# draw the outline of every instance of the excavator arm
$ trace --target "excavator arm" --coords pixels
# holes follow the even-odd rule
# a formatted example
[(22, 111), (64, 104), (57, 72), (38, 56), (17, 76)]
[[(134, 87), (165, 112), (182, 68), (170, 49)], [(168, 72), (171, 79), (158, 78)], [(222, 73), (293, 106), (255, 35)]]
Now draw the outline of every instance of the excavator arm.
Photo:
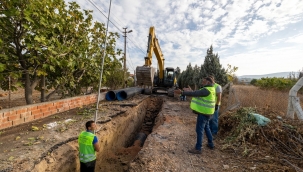
[(136, 72), (137, 84), (140, 85), (149, 86), (153, 87), (154, 83), (154, 80), (155, 68), (151, 67), (152, 63), (152, 59), (153, 53), (154, 53), (157, 59), (159, 68), (159, 80), (163, 80), (164, 76), (164, 58), (157, 39), (155, 33), (155, 29), (152, 25), (152, 27), (150, 27), (149, 32), (147, 48), (147, 54), (145, 58), (145, 63), (143, 66), (139, 66), (136, 68)]
[(164, 69), (164, 60), (165, 60), (163, 55), (157, 38), (156, 37), (155, 33), (155, 29), (152, 25), (149, 30), (149, 35), (148, 42), (147, 55), (145, 58), (145, 62), (144, 66), (149, 67), (151, 67), (152, 61), (152, 57), (153, 53), (154, 53), (157, 59), (159, 68), (159, 79), (163, 79), (164, 73), (163, 75)]

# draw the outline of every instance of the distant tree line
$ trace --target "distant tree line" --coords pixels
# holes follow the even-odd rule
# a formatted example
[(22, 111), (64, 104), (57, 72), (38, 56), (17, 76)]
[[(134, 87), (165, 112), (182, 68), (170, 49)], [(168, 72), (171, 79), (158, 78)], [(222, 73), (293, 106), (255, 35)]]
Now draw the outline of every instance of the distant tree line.
[[(298, 75), (297, 77), (295, 73), (290, 73), (288, 77), (286, 78), (280, 77), (282, 78), (275, 77), (271, 78), (267, 78), (255, 79), (251, 80), (250, 84), (251, 84), (260, 88), (265, 89), (271, 89), (283, 91), (289, 91), (297, 82), (302, 76), (303, 78), (303, 69), (301, 72), (300, 70)], [(300, 91), (301, 93), (303, 90), (303, 88), (301, 88)]]

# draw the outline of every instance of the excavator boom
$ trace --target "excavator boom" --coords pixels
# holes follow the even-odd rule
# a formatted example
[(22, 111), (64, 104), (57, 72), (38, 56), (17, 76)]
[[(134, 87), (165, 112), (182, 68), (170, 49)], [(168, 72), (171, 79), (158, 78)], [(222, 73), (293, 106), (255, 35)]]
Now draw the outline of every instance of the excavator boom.
[[(155, 33), (155, 29), (152, 25), (149, 30), (148, 42), (147, 49), (147, 53), (145, 58), (145, 62), (143, 66), (139, 66), (136, 68), (136, 72), (137, 84), (141, 86), (143, 85), (146, 86), (150, 86), (153, 88), (154, 86), (161, 87), (172, 87), (176, 81), (174, 79), (174, 69), (172, 68), (164, 68), (164, 60), (165, 60)], [(158, 70), (156, 76), (154, 76), (156, 71), (155, 68), (151, 67), (152, 63), (152, 57), (154, 53), (156, 57), (158, 64)], [(156, 78), (155, 80), (153, 79)]]
[(139, 85), (153, 86), (153, 84), (155, 69), (151, 67), (152, 63), (152, 57), (153, 53), (154, 53), (157, 59), (159, 68), (159, 79), (163, 79), (164, 65), (164, 60), (165, 60), (159, 45), (158, 39), (156, 37), (155, 33), (155, 29), (152, 25), (149, 30), (148, 42), (147, 49), (147, 54), (145, 58), (145, 62), (144, 66), (139, 66), (136, 68), (136, 72), (137, 82)]

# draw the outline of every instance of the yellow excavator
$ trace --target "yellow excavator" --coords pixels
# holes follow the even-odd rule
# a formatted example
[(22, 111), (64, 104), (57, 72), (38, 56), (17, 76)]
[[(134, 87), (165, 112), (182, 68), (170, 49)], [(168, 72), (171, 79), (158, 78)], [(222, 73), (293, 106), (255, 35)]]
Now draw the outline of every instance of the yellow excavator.
[[(156, 37), (155, 33), (155, 29), (152, 25), (149, 30), (148, 43), (147, 54), (145, 58), (145, 64), (142, 66), (137, 66), (136, 71), (136, 73), (137, 85), (142, 86), (144, 86), (144, 93), (149, 94), (157, 92), (157, 90), (162, 90), (167, 91), (169, 97), (170, 96), (174, 96), (174, 90), (177, 83), (175, 69), (171, 67), (167, 67), (165, 68), (164, 62), (165, 60), (163, 55), (157, 38)], [(156, 72), (156, 69), (152, 67), (151, 68), (152, 62), (152, 57), (154, 52), (158, 62), (158, 69)]]

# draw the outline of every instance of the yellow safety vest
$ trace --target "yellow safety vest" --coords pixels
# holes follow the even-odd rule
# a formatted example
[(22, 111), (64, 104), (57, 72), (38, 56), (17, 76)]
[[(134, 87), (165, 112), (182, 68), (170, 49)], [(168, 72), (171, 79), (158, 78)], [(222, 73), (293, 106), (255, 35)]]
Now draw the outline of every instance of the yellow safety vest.
[(209, 115), (213, 115), (213, 114), (215, 110), (215, 103), (216, 98), (215, 87), (213, 86), (206, 86), (208, 87), (204, 87), (201, 89), (206, 89), (211, 93), (208, 96), (204, 97), (193, 97), (190, 104), (190, 108), (195, 111), (202, 114)]
[[(215, 91), (219, 85), (220, 84), (214, 83), (214, 85)], [(215, 97), (216, 97), (215, 101), (216, 103), (218, 98), (217, 97), (217, 92), (216, 95)], [(222, 103), (220, 102), (216, 105), (220, 105)]]
[(85, 163), (90, 162), (96, 159), (96, 155), (95, 150), (93, 145), (93, 141), (95, 136), (93, 133), (84, 131), (79, 135), (78, 141), (79, 145), (79, 154), (80, 162), (81, 162)]

